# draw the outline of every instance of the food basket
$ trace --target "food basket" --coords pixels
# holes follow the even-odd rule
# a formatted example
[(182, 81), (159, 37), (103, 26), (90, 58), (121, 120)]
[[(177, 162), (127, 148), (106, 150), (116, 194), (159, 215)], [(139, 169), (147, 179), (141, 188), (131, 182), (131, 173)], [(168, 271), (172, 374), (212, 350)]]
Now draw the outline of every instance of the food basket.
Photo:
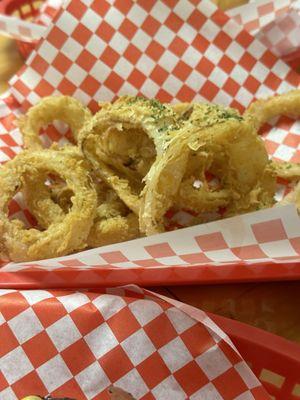
[[(6, 14), (4, 15), (14, 16), (27, 21), (31, 21), (39, 15), (39, 9), (42, 3), (42, 0), (2, 0), (0, 3), (0, 14)], [(18, 39), (16, 42), (20, 52), (24, 59), (28, 58), (27, 57), (34, 48), (36, 44), (24, 42)]]
[(244, 358), (249, 364), (252, 370), (262, 383), (269, 393), (277, 400), (300, 400), (300, 346), (285, 339), (249, 325), (213, 314), (208, 314), (228, 335)]
[(8, 15), (15, 16), (22, 19), (27, 20), (31, 20), (39, 14), (39, 9), (42, 2), (41, 0), (2, 0), (0, 3), (0, 7), (1, 13)]

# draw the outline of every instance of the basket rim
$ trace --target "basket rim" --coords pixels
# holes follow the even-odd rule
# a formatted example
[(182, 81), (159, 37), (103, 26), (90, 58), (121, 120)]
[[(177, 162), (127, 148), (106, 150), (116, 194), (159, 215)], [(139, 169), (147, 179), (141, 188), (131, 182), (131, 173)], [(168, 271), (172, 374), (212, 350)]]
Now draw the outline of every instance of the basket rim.
[(33, 0), (0, 0), (0, 14), (11, 15), (7, 13), (7, 7), (11, 6), (12, 4), (13, 3), (14, 3), (19, 6), (21, 6), (25, 3), (28, 4), (33, 2)]
[[(269, 361), (270, 369), (275, 365), (277, 370), (275, 371), (291, 378), (299, 380), (300, 360), (300, 344), (289, 340), (285, 338), (264, 330), (239, 321), (228, 318), (208, 312), (205, 312), (231, 339), (241, 353), (243, 353), (243, 350), (247, 350), (252, 353), (253, 345), (256, 349), (256, 353), (262, 355), (264, 352), (266, 356), (265, 360)], [(265, 369), (265, 362), (263, 366)]]

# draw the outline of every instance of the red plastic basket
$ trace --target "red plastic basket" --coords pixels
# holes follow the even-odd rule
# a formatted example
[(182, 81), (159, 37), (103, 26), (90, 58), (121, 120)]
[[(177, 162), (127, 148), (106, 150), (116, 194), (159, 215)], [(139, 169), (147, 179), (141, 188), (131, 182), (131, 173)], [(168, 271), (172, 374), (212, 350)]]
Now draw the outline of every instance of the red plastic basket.
[[(30, 21), (34, 19), (39, 13), (39, 9), (44, 0), (0, 0), (0, 14), (3, 14), (17, 17), (24, 20)], [(17, 41), (18, 48), (23, 58), (27, 58), (30, 53), (34, 48), (36, 44), (23, 42), (21, 41)]]
[(300, 73), (300, 49), (299, 49), (292, 53), (291, 53), (284, 57), (284, 61), (290, 65), (292, 69), (293, 69), (299, 73)]
[(270, 395), (277, 400), (300, 400), (300, 346), (283, 338), (245, 324), (213, 314), (208, 314), (210, 317), (229, 336), (243, 357), (249, 364), (252, 370), (262, 383)]

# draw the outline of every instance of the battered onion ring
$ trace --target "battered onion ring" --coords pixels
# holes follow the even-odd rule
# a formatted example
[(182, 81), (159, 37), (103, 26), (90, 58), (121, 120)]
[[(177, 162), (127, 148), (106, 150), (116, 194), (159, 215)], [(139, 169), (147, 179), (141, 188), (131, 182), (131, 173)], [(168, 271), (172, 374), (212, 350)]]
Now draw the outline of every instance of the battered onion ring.
[(138, 217), (134, 213), (130, 212), (123, 202), (118, 197), (116, 193), (111, 189), (106, 188), (102, 184), (100, 188), (102, 187), (101, 191), (98, 195), (98, 206), (95, 219), (88, 238), (88, 243), (89, 247), (99, 247), (104, 245), (122, 242), (134, 239), (140, 236)]
[[(26, 205), (37, 221), (40, 228), (46, 229), (50, 226), (52, 222), (62, 222), (65, 216), (64, 211), (68, 211), (72, 205), (71, 198), (74, 193), (66, 184), (54, 184), (54, 187), (49, 185), (45, 185), (45, 183), (48, 179), (48, 173), (36, 173), (29, 174), (23, 178), (24, 182), (22, 189)], [(57, 194), (57, 190), (60, 196), (64, 191), (68, 191), (70, 195), (68, 203), (68, 209), (63, 210), (61, 204), (54, 202), (52, 198)]]
[(167, 142), (171, 140), (168, 130), (179, 126), (178, 117), (169, 106), (164, 105), (155, 100), (149, 100), (138, 97), (124, 96), (112, 104), (103, 104), (102, 108), (82, 130), (79, 139), (79, 146), (85, 156), (92, 164), (95, 174), (104, 181), (117, 192), (119, 196), (130, 209), (138, 215), (139, 211), (139, 195), (144, 185), (142, 180), (155, 160), (157, 154), (161, 154), (164, 150)]
[(23, 136), (24, 144), (25, 148), (36, 150), (42, 149), (44, 147), (39, 136), (40, 129), (44, 126), (46, 126), (56, 120), (60, 120), (68, 124), (73, 134), (75, 142), (77, 142), (79, 133), (82, 128), (92, 116), (91, 112), (77, 100), (68, 96), (59, 96), (55, 97), (46, 97), (37, 104), (29, 109), (25, 116), (21, 117), (18, 122), (19, 128)]
[[(72, 205), (71, 198), (74, 194), (73, 190), (68, 186), (64, 180), (53, 176), (49, 177), (49, 173), (41, 173), (40, 172), (36, 174), (32, 173), (29, 175), (23, 177), (24, 184), (22, 190), (25, 200), (27, 206), (37, 220), (40, 227), (44, 229), (48, 228), (50, 224), (54, 221), (58, 222), (64, 219), (65, 215), (70, 209)], [(83, 160), (78, 148), (78, 147), (71, 145), (66, 145), (59, 148), (55, 142), (50, 149), (54, 151), (56, 155), (61, 154), (67, 154), (68, 156)], [(89, 166), (85, 159), (83, 166), (88, 170)], [(49, 185), (45, 185), (46, 181), (48, 181)]]
[(300, 182), (298, 182), (298, 183), (292, 191), (284, 197), (281, 201), (276, 204), (276, 206), (292, 204), (295, 204), (299, 213), (300, 213)]
[(266, 99), (258, 100), (252, 103), (246, 111), (244, 115), (245, 119), (249, 120), (254, 126), (258, 130), (263, 124), (267, 122), (274, 117), (281, 115), (288, 116), (296, 118), (300, 115), (300, 90), (296, 89), (287, 93), (270, 97)]
[[(246, 127), (246, 123), (236, 110), (211, 104), (202, 103), (193, 105), (193, 110), (188, 120), (197, 130), (202, 129), (202, 148), (198, 151), (199, 143), (188, 145), (194, 150), (198, 150), (190, 158), (178, 195), (177, 202), (178, 207), (185, 207), (197, 212), (207, 212), (216, 211), (221, 207), (226, 207), (227, 211), (224, 215), (235, 215), (238, 211), (243, 212), (258, 208), (272, 205), (275, 189), (275, 180), (270, 170), (263, 172), (263, 166), (267, 166), (267, 154), (261, 140), (256, 138), (256, 133), (252, 127)], [(205, 175), (207, 171), (219, 181), (215, 187), (208, 182)], [(248, 152), (256, 152), (256, 160), (254, 164), (250, 157), (243, 156)], [(194, 187), (193, 183), (196, 179), (202, 183), (201, 187)], [(237, 137), (237, 132), (240, 132), (241, 137)], [(232, 129), (229, 124), (233, 124)]]
[[(140, 236), (138, 217), (128, 210), (124, 203), (120, 200), (115, 192), (104, 184), (95, 184), (97, 195), (97, 207), (94, 221), (87, 239), (87, 247), (99, 247), (105, 245), (131, 240)], [(30, 211), (38, 221), (39, 226), (46, 229), (54, 222), (58, 222), (62, 221), (71, 208), (71, 199), (73, 195), (73, 191), (68, 187), (60, 182), (50, 186), (44, 186), (45, 176), (40, 176), (37, 178), (32, 176), (30, 179), (26, 179), (23, 191), (25, 196), (26, 202)], [(39, 194), (36, 198), (36, 192)]]
[(298, 182), (295, 186), (293, 190), (289, 193), (280, 201), (275, 205), (280, 205), (295, 204), (300, 213), (300, 181), (299, 183), (300, 177), (300, 164), (298, 163), (278, 162), (272, 161), (272, 168), (276, 176), (293, 182), (297, 181)]
[(193, 109), (193, 104), (191, 103), (177, 103), (173, 104), (170, 104), (170, 106), (175, 113), (177, 114), (180, 119), (184, 119), (185, 120), (189, 118)]
[(271, 166), (276, 176), (287, 180), (296, 180), (300, 179), (300, 164), (298, 163), (281, 162), (273, 161), (272, 159)]
[[(214, 210), (221, 205), (234, 204), (237, 209), (240, 201), (244, 204), (240, 208), (251, 207), (251, 192), (256, 186), (263, 172), (268, 164), (268, 157), (262, 141), (256, 134), (252, 126), (243, 121), (241, 117), (227, 109), (217, 109), (211, 105), (199, 105), (197, 112), (198, 119), (193, 112), (188, 123), (174, 137), (165, 153), (158, 158), (147, 175), (140, 213), (140, 230), (148, 235), (164, 231), (164, 214), (173, 205), (177, 205), (203, 212)], [(205, 184), (198, 189), (192, 187), (192, 181), (198, 179), (203, 183), (205, 179), (205, 171), (212, 166), (214, 175), (219, 175), (224, 190), (210, 192)], [(193, 165), (193, 155), (199, 158), (196, 165), (199, 169), (198, 173)], [(274, 191), (265, 196), (268, 197), (271, 204)], [(245, 157), (246, 153), (255, 154), (255, 157)], [(274, 178), (269, 174), (268, 178), (273, 184)], [(224, 161), (218, 166), (218, 158)], [(199, 176), (192, 175), (195, 171)], [(209, 117), (205, 121), (205, 116)]]
[[(2, 243), (6, 253), (11, 261), (28, 261), (62, 256), (86, 247), (87, 239), (95, 215), (97, 198), (95, 188), (84, 166), (84, 160), (78, 156), (52, 150), (45, 150), (32, 152), (25, 151), (4, 165), (0, 170), (0, 186), (2, 190), (0, 197), (0, 224)], [(36, 176), (40, 173), (44, 175), (50, 172), (59, 175), (73, 191), (72, 206), (69, 213), (61, 220), (52, 223), (47, 230), (41, 231), (34, 229), (26, 229), (20, 220), (9, 220), (7, 212), (8, 202), (23, 185), (23, 178), (32, 174)], [(44, 208), (42, 196), (40, 207)]]
[[(244, 114), (245, 119), (251, 123), (258, 130), (264, 123), (268, 122), (271, 118), (282, 115), (296, 118), (300, 116), (300, 90), (296, 89), (287, 93), (271, 97), (267, 99), (259, 100), (251, 104)], [(287, 180), (298, 180), (300, 177), (300, 164), (296, 164), (285, 162), (277, 162), (272, 160), (271, 165), (271, 169), (276, 177), (280, 177)], [(277, 204), (283, 204), (296, 196), (297, 190), (288, 195), (280, 202)]]

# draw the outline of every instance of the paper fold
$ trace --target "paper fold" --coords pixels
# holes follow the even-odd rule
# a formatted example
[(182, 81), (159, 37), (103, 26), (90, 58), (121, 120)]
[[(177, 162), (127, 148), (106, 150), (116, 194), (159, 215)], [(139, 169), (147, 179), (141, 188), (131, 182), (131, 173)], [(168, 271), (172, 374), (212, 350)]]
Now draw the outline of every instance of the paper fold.
[[(99, 291), (74, 292), (44, 291), (10, 291), (0, 290), (0, 308), (6, 328), (6, 339), (1, 348), (0, 363), (3, 378), (0, 393), (0, 398), (19, 398), (39, 390), (40, 395), (50, 394), (56, 397), (68, 397), (93, 400), (107, 398), (106, 391), (111, 384), (130, 392), (136, 400), (157, 399), (219, 399), (228, 400), (233, 398), (265, 400), (270, 398), (227, 336), (205, 313), (194, 308), (134, 286), (127, 286)], [(21, 365), (16, 373), (15, 364)], [(230, 378), (230, 391), (227, 383)]]

